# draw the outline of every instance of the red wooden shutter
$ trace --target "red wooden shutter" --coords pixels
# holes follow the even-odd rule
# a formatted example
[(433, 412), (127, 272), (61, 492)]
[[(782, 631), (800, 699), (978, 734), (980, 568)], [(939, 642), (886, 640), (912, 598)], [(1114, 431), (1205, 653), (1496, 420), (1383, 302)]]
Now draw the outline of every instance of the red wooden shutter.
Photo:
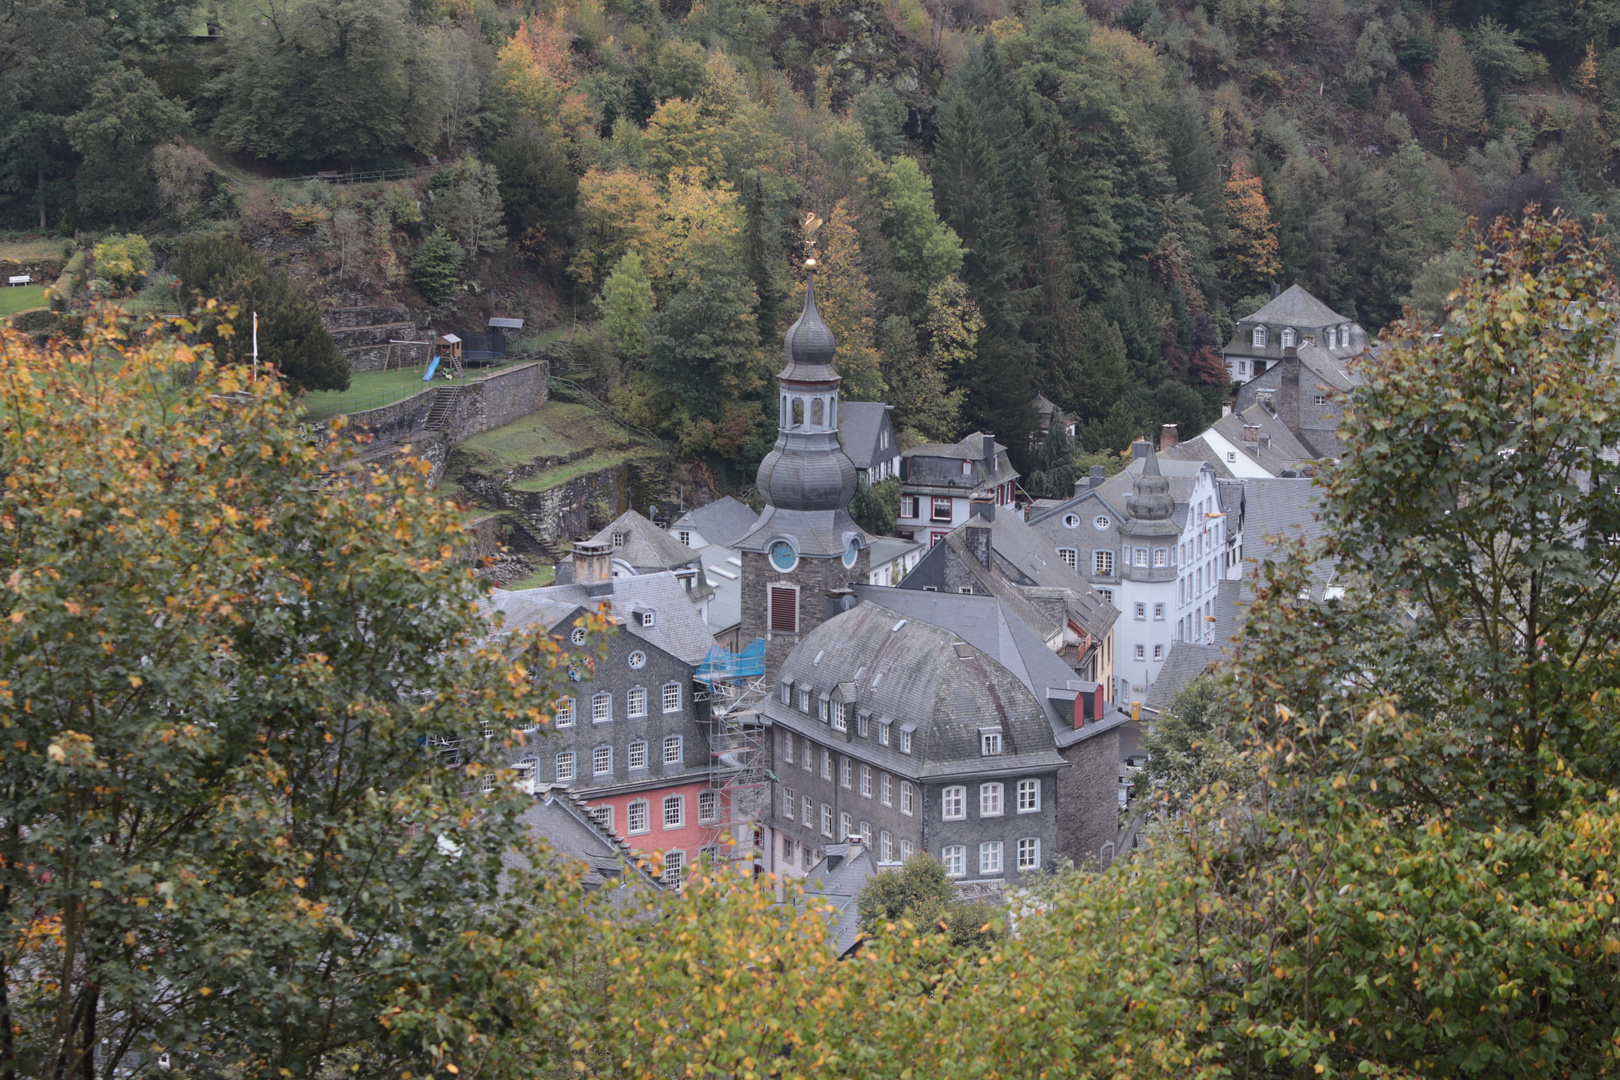
[(797, 591), (787, 587), (771, 587), (770, 592), (770, 629), (775, 632), (797, 632)]

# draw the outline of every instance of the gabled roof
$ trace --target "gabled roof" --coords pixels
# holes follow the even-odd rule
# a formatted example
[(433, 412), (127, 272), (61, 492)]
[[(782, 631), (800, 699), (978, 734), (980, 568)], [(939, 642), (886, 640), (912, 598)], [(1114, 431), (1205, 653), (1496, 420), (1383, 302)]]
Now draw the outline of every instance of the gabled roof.
[[(984, 433), (973, 432), (955, 444), (924, 443), (903, 452), (907, 462), (906, 484), (928, 487), (967, 488), (992, 487), (1016, 478), (1020, 475), (1012, 465), (1005, 446), (997, 442), (993, 443), (996, 454), (996, 473), (992, 476), (983, 476)], [(964, 483), (959, 467), (944, 466), (935, 462), (957, 462), (965, 460), (976, 463), (968, 483)]]
[(1334, 311), (1300, 285), (1295, 284), (1282, 292), (1257, 311), (1236, 321), (1240, 323), (1258, 323), (1306, 328), (1318, 328), (1340, 323), (1348, 323), (1353, 321)]
[[(590, 542), (610, 545), (612, 557), (623, 561), (638, 570), (657, 568), (670, 569), (689, 565), (699, 558), (696, 551), (682, 544), (638, 512), (629, 509), (606, 527), (590, 538)], [(625, 539), (622, 545), (612, 543), (615, 534), (623, 534)]]
[[(594, 611), (604, 602), (621, 630), (636, 636), (695, 667), (703, 661), (715, 641), (677, 576), (668, 571), (612, 579), (613, 593), (593, 598), (581, 584), (566, 584), (519, 591), (492, 590), (486, 607), (504, 614), (503, 631), (510, 632), (537, 624), (550, 632), (557, 632), (560, 623), (573, 619), (579, 610)], [(638, 605), (655, 611), (654, 626), (642, 626), (639, 618), (632, 617)]]
[(1220, 646), (1200, 644), (1186, 641), (1175, 641), (1172, 645), (1159, 673), (1144, 702), (1144, 708), (1160, 714), (1170, 706), (1177, 695), (1207, 670), (1225, 661), (1227, 654)]
[(830, 909), (828, 915), (835, 954), (841, 957), (849, 953), (855, 945), (858, 934), (857, 897), (869, 879), (880, 872), (868, 846), (857, 842), (828, 845), (826, 854), (805, 876), (803, 886), (806, 900), (819, 902)]
[[(1224, 479), (1239, 476), (1253, 477), (1260, 469), (1274, 478), (1286, 470), (1301, 470), (1316, 457), (1280, 419), (1257, 403), (1241, 412), (1225, 415), (1203, 433), (1163, 453), (1178, 460), (1202, 460), (1210, 462)], [(1225, 460), (1216, 443), (1228, 446), (1249, 460), (1250, 468), (1237, 467)], [(1259, 433), (1268, 437), (1266, 445), (1245, 441), (1245, 427), (1259, 427)], [(1210, 439), (1211, 432), (1220, 439)]]
[[(1297, 353), (1302, 367), (1315, 375), (1327, 389), (1347, 392), (1363, 381), (1360, 375), (1350, 369), (1345, 360), (1331, 351), (1312, 344), (1304, 344), (1298, 348)], [(1301, 393), (1306, 392), (1306, 387), (1301, 385)]]
[[(1128, 496), (1134, 495), (1135, 481), (1144, 469), (1144, 458), (1135, 458), (1120, 472), (1106, 479), (1095, 488), (1083, 489), (1074, 497), (1031, 517), (1028, 524), (1036, 527), (1039, 534), (1051, 539), (1058, 535), (1049, 527), (1040, 527), (1070, 511), (1090, 494), (1098, 495), (1114, 511), (1116, 520), (1124, 522)], [(1202, 460), (1179, 460), (1167, 453), (1159, 453), (1156, 462), (1160, 474), (1169, 481), (1169, 493), (1175, 500), (1176, 506), (1171, 518), (1178, 528), (1185, 529), (1190, 496), (1197, 485), (1200, 473), (1205, 469), (1215, 471), (1212, 463)], [(1081, 528), (1089, 528), (1089, 523), (1083, 522)]]
[(672, 530), (685, 526), (697, 532), (709, 543), (729, 548), (754, 527), (760, 517), (753, 510), (733, 497), (726, 496), (707, 504), (685, 512), (671, 525)]
[[(561, 784), (540, 784), (535, 787), (535, 802), (521, 817), (532, 839), (543, 841), (555, 855), (581, 862), (588, 868), (582, 881), (587, 892), (608, 888), (631, 887), (658, 891), (664, 887), (642, 867), (628, 844), (600, 826), (591, 815), (583, 797)], [(534, 868), (529, 859), (519, 851), (509, 851), (502, 856), (503, 869), (525, 871)]]
[(845, 401), (838, 404), (839, 439), (846, 454), (858, 469), (870, 469), (880, 457), (892, 457), (898, 454), (898, 447), (891, 441), (891, 446), (880, 454), (878, 446), (879, 435), (890, 407), (880, 402), (853, 402)]

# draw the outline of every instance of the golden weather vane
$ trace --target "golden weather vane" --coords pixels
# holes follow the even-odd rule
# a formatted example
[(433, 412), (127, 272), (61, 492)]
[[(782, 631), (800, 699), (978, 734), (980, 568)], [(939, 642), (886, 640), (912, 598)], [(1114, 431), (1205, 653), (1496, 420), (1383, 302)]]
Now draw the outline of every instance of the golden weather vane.
[(806, 237), (805, 244), (807, 255), (805, 262), (806, 267), (814, 267), (818, 264), (815, 255), (816, 233), (824, 222), (820, 216), (813, 212), (807, 212), (802, 216), (801, 226)]

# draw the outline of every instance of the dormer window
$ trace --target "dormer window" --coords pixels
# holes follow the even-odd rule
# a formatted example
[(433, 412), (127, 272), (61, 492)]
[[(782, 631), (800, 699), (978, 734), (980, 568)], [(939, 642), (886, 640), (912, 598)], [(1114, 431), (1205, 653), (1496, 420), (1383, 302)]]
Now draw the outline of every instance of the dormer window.
[(981, 756), (998, 756), (1002, 754), (1002, 733), (998, 731), (981, 731)]
[(627, 539), (627, 534), (622, 532), (614, 532), (612, 535), (612, 547), (615, 549), (620, 549), (624, 547)]
[(1297, 343), (1297, 336), (1295, 332), (1292, 328), (1285, 328), (1281, 334), (1281, 343), (1284, 348), (1294, 347)]
[(644, 628), (654, 627), (655, 623), (655, 612), (651, 609), (640, 611), (640, 625)]
[(964, 460), (962, 463), (962, 475), (966, 476), (970, 476), (972, 472), (972, 462)]
[(1337, 347), (1337, 332), (1335, 328), (1328, 328), (1326, 332), (1327, 348), (1332, 349)]
[(1265, 327), (1254, 327), (1251, 333), (1251, 339), (1253, 347), (1258, 348), (1264, 348), (1267, 344), (1267, 331)]

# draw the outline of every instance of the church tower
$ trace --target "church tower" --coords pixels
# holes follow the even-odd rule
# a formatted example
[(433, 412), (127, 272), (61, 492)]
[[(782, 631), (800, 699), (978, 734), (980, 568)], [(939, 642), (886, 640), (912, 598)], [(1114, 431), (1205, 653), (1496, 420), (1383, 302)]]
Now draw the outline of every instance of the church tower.
[(813, 271), (808, 282), (803, 312), (784, 337), (787, 364), (778, 375), (779, 433), (773, 449), (760, 464), (756, 485), (766, 505), (755, 528), (735, 544), (742, 556), (741, 640), (766, 639), (766, 674), (773, 678), (787, 654), (803, 635), (822, 624), (834, 602), (826, 594), (866, 579), (870, 567), (869, 536), (851, 517), (847, 508), (856, 488), (856, 469), (841, 447), (838, 434), (839, 376), (831, 365), (837, 343), (816, 309)]

